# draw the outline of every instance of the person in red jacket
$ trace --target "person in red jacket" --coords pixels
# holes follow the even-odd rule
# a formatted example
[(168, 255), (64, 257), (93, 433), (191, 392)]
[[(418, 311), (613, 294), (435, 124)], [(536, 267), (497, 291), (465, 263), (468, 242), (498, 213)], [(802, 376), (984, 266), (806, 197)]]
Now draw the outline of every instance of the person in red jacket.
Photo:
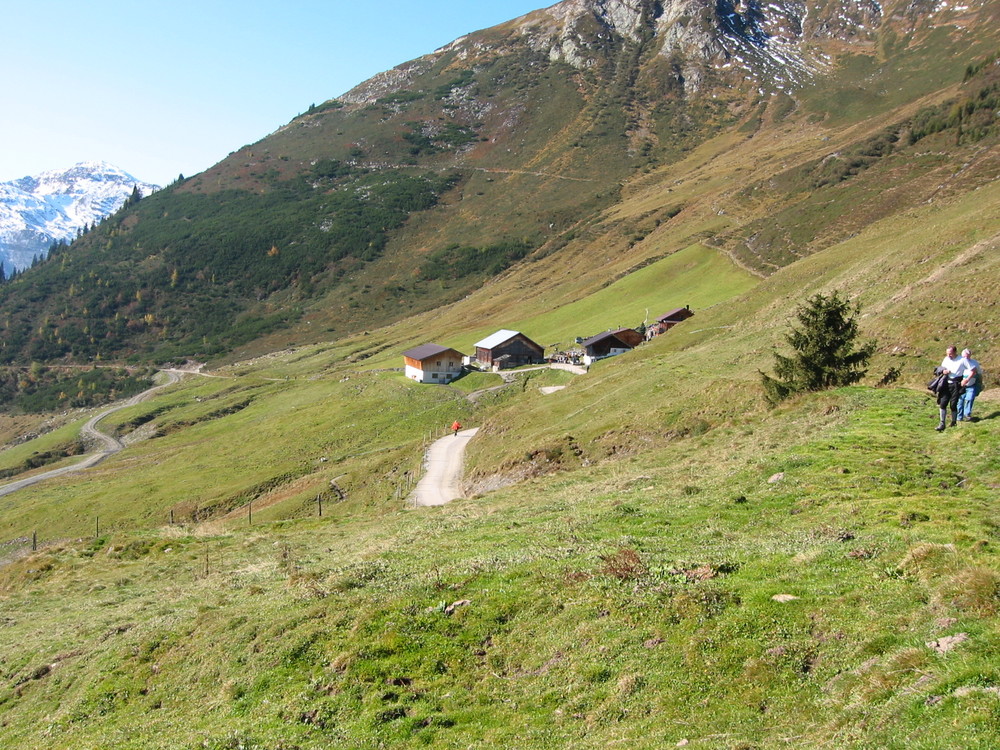
[(456, 437), (460, 429), (461, 430), (462, 426), (460, 422), (457, 420), (452, 423), (451, 429)]

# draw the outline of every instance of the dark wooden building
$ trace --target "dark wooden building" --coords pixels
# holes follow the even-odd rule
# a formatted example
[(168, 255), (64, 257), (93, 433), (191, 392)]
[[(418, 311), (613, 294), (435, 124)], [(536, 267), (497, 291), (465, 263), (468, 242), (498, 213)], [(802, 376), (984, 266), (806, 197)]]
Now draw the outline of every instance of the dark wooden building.
[(584, 340), (579, 344), (583, 347), (585, 354), (583, 360), (584, 364), (588, 365), (597, 360), (621, 354), (631, 350), (643, 342), (644, 336), (634, 329), (628, 328), (622, 328), (602, 333)]
[(647, 339), (660, 334), (668, 330), (679, 323), (693, 316), (694, 312), (690, 309), (690, 305), (672, 310), (658, 317), (655, 322), (647, 329), (646, 336)]
[(520, 332), (503, 329), (474, 344), (476, 349), (475, 358), (480, 364), (493, 369), (505, 369), (527, 365), (544, 363), (544, 348)]

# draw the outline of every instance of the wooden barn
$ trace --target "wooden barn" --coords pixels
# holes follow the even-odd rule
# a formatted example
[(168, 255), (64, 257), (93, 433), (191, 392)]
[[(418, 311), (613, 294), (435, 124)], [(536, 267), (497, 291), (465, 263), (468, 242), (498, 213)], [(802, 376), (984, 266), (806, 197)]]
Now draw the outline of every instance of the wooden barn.
[(679, 323), (693, 316), (694, 312), (690, 309), (690, 305), (672, 310), (658, 317), (654, 323), (647, 328), (646, 337), (648, 339), (663, 333)]
[(447, 383), (453, 380), (462, 373), (464, 355), (454, 349), (430, 343), (403, 352), (406, 377), (421, 383)]
[(512, 368), (527, 365), (544, 363), (544, 348), (520, 332), (503, 329), (475, 344), (476, 350), (475, 358), (482, 365), (495, 370)]
[(634, 329), (628, 328), (619, 329), (605, 332), (584, 340), (580, 344), (584, 350), (583, 364), (588, 366), (595, 361), (627, 352), (642, 343), (644, 339), (643, 335)]

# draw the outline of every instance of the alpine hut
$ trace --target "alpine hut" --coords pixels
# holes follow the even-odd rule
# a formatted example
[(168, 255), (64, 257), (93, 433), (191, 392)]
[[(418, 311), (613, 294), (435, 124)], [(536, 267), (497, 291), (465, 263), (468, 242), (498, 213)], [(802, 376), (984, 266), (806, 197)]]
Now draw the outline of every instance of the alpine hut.
[(476, 351), (475, 358), (481, 365), (495, 370), (513, 368), (519, 366), (544, 363), (544, 348), (520, 332), (502, 329), (475, 344)]
[(579, 342), (584, 350), (583, 364), (588, 366), (595, 361), (627, 352), (643, 342), (643, 335), (631, 328), (622, 328), (615, 330), (610, 330)]
[(429, 343), (408, 350), (403, 353), (406, 377), (421, 383), (447, 383), (453, 380), (461, 374), (463, 365), (463, 355), (454, 349), (431, 343)]
[(646, 338), (649, 339), (667, 331), (675, 325), (693, 316), (694, 314), (689, 305), (682, 308), (678, 308), (670, 311), (658, 317), (654, 323), (647, 328), (646, 334)]

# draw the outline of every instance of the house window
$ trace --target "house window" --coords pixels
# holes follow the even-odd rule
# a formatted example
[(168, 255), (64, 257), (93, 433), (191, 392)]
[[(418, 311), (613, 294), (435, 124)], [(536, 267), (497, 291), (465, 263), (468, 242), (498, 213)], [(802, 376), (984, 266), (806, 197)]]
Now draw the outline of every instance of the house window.
[(435, 373), (432, 374), (432, 378), (437, 379), (438, 379), (439, 375), (439, 374), (435, 372)]

